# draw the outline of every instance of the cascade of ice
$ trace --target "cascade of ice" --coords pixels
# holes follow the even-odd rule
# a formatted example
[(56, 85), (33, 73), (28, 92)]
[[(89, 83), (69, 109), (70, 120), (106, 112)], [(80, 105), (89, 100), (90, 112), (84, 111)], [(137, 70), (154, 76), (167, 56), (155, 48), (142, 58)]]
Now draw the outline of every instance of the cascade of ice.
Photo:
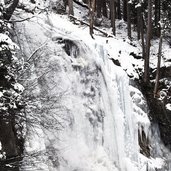
[[(51, 115), (51, 117), (57, 117), (58, 122), (65, 122), (70, 125), (65, 126), (60, 132), (53, 129), (49, 132), (48, 123), (44, 121), (47, 125), (47, 129), (43, 129), (46, 134), (43, 139), (46, 139), (46, 135), (51, 140), (44, 140), (47, 148), (53, 148), (61, 152), (61, 156), (60, 157), (67, 161), (67, 164), (60, 164), (59, 166), (60, 170), (91, 170), (98, 171), (111, 170), (119, 170), (123, 171), (130, 170), (130, 164), (137, 170), (132, 161), (137, 162), (138, 154), (137, 126), (132, 108), (129, 89), (128, 78), (122, 69), (116, 66), (110, 61), (108, 61), (104, 52), (103, 54), (93, 51), (82, 42), (78, 41), (70, 40), (71, 42), (64, 41), (70, 45), (74, 44), (70, 50), (73, 49), (69, 57), (60, 46), (55, 43), (54, 50), (57, 53), (61, 53), (66, 55), (59, 55), (46, 59), (46, 63), (39, 61), (37, 71), (40, 67), (52, 69), (48, 73), (42, 76), (43, 72), (41, 71), (38, 82), (39, 91), (37, 96), (39, 97), (41, 106), (45, 106), (52, 105), (48, 102), (41, 99), (44, 98), (54, 98), (54, 95), (63, 94), (61, 97), (65, 96), (62, 102), (57, 99), (58, 106), (53, 105), (54, 109), (49, 109), (48, 113), (42, 110), (44, 119), (48, 119), (47, 115)], [(68, 109), (60, 113), (59, 109), (60, 105), (64, 106)], [(104, 48), (96, 46), (95, 49)], [(56, 51), (57, 45), (60, 50)], [(79, 51), (75, 57), (76, 50)], [(46, 97), (41, 97), (43, 93)], [(61, 118), (57, 115), (60, 115), (64, 118)], [(44, 57), (39, 60), (44, 60)], [(58, 124), (57, 122), (53, 124)]]
[[(143, 167), (144, 161), (139, 162), (138, 129), (138, 125), (141, 122), (135, 113), (135, 107), (130, 96), (129, 84), (129, 80), (126, 74), (121, 68), (114, 65), (107, 57), (107, 52), (104, 46), (98, 44), (93, 41), (87, 40), (81, 40), (76, 36), (66, 32), (63, 28), (52, 28), (42, 20), (33, 24), (26, 21), (23, 26), (18, 26), (24, 34), (18, 35), (21, 48), (27, 57), (31, 52), (36, 50), (37, 54), (30, 57), (30, 71), (27, 75), (29, 81), (24, 83), (28, 86), (28, 94), (30, 97), (30, 104), (27, 110), (28, 121), (34, 122), (31, 128), (28, 123), (28, 131), (26, 145), (26, 151), (34, 154), (30, 160), (27, 156), (25, 160), (26, 164), (23, 163), (23, 170), (71, 171), (146, 171), (146, 167)], [(144, 129), (148, 128), (149, 121), (144, 125)], [(41, 42), (45, 42), (41, 48), (37, 49), (40, 46)], [(136, 113), (143, 113), (139, 108)], [(40, 39), (34, 39), (39, 35)], [(34, 31), (37, 29), (38, 33)], [(29, 159), (31, 164), (28, 163)]]

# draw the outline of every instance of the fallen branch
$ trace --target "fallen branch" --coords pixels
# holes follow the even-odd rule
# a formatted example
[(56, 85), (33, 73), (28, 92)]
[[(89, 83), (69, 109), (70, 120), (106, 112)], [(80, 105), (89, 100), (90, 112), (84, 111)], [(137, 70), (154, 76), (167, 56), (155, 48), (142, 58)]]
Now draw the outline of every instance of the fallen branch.
[(73, 0), (75, 3), (87, 9), (89, 9), (88, 5), (82, 2), (76, 1), (78, 0)]
[[(93, 29), (100, 32), (101, 33), (107, 37), (115, 37), (113, 35), (109, 34), (102, 30), (94, 26), (93, 25)], [(74, 20), (81, 22), (80, 23), (90, 27), (90, 24), (86, 22), (81, 20), (82, 19), (79, 19), (72, 15), (69, 16), (69, 17)]]
[(7, 21), (9, 20), (4, 20), (5, 22), (10, 23), (14, 23), (27, 21), (35, 17), (36, 16), (33, 16), (19, 20), (13, 20)]

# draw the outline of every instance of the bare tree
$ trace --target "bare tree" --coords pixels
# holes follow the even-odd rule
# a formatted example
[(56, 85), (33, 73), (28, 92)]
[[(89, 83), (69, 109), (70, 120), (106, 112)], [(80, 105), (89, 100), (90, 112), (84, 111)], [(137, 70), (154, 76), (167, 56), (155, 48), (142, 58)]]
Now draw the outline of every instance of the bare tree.
[(94, 38), (93, 35), (93, 31), (94, 19), (95, 11), (95, 7), (96, 3), (95, 2), (97, 1), (93, 0), (92, 1), (90, 0), (89, 1), (89, 9), (90, 23), (90, 34), (92, 38)]
[(131, 14), (130, 10), (131, 4), (129, 1), (130, 0), (127, 0), (127, 26), (128, 34), (128, 38), (131, 39)]
[(103, 16), (107, 17), (108, 16), (107, 13), (107, 9), (106, 0), (103, 0), (103, 6), (102, 4), (103, 7), (102, 8)]
[(141, 5), (139, 1), (139, 4), (137, 6), (137, 39), (140, 40), (141, 30)]
[(124, 21), (127, 21), (127, 0), (123, 0), (123, 17)]
[(121, 0), (118, 0), (117, 3), (117, 18), (120, 19), (121, 19)]
[(159, 22), (161, 17), (160, 18), (161, 14), (161, 9), (160, 11), (161, 5), (161, 0), (156, 0), (154, 1), (155, 7), (154, 16), (155, 14), (154, 18), (155, 30), (155, 35), (159, 37), (160, 37), (160, 26)]
[(157, 95), (159, 85), (160, 73), (160, 66), (161, 62), (162, 50), (163, 34), (165, 34), (161, 32), (160, 35), (159, 43), (158, 56), (158, 61), (157, 66), (156, 77), (154, 91), (154, 97), (158, 96)]
[(152, 0), (148, 0), (148, 21), (147, 28), (146, 43), (146, 53), (144, 63), (144, 82), (147, 83), (148, 83), (149, 79), (149, 66), (150, 50), (151, 43), (152, 31)]
[(110, 0), (110, 7), (111, 19), (111, 23), (113, 34), (114, 36), (116, 33), (115, 23), (116, 15), (116, 10), (115, 1), (114, 0)]
[(144, 60), (145, 58), (145, 50), (144, 35), (144, 25), (143, 16), (142, 5), (139, 1), (139, 6), (137, 8), (137, 33), (138, 31), (137, 36), (138, 40), (141, 39), (142, 47), (142, 56)]

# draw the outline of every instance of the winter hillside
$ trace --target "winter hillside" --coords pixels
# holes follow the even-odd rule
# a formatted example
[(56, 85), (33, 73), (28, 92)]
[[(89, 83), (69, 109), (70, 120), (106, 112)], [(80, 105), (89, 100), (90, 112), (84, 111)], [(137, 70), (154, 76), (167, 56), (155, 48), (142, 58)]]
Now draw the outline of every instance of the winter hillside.
[[(147, 100), (148, 94), (147, 90), (141, 87), (141, 80), (143, 75), (144, 63), (144, 59), (142, 59), (142, 46), (141, 41), (136, 40), (136, 32), (132, 32), (132, 41), (128, 38), (126, 33), (127, 25), (125, 21), (121, 20), (116, 20), (116, 34), (114, 37), (108, 20), (104, 18), (101, 26), (97, 26), (92, 37), (89, 33), (89, 27), (80, 21), (88, 22), (88, 9), (74, 2), (74, 16), (76, 19), (71, 18), (67, 15), (68, 7), (65, 13), (60, 14), (55, 11), (61, 2), (53, 0), (44, 2), (40, 1), (20, 1), (19, 7), (15, 9), (15, 11), (10, 21), (14, 24), (11, 30), (12, 40), (19, 46), (16, 50), (17, 59), (21, 64), (21, 70), (19, 70), (17, 79), (19, 83), (14, 84), (24, 93), (25, 103), (23, 127), (24, 143), (24, 148), (22, 158), (16, 168), (12, 162), (5, 165), (7, 170), (36, 171), (148, 171), (170, 171), (171, 154), (167, 143), (162, 139), (164, 134), (161, 133), (161, 127), (156, 120), (160, 119), (160, 115), (155, 119), (150, 116), (150, 104), (157, 105)], [(161, 89), (158, 99), (167, 108), (167, 112), (171, 112), (171, 103), (168, 95), (170, 86), (170, 80), (164, 77), (160, 80), (164, 85)], [(154, 75), (150, 75), (152, 86), (155, 81), (155, 74), (157, 66), (157, 59), (159, 39), (153, 39), (151, 43), (151, 48), (150, 67)], [(171, 64), (170, 57), (171, 53), (171, 49), (167, 41), (164, 39), (163, 44), (161, 64), (161, 68), (168, 68)]]

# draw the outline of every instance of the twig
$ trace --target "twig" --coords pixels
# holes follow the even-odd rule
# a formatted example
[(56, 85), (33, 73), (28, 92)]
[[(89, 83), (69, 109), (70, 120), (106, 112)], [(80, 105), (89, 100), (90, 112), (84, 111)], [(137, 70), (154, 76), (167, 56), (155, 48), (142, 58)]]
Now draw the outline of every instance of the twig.
[(9, 23), (13, 23), (26, 21), (31, 19), (35, 17), (36, 16), (32, 16), (32, 17), (25, 18), (20, 20), (10, 20), (12, 21), (4, 20), (4, 21)]
[(73, 0), (75, 3), (87, 9), (89, 9), (88, 5), (82, 2), (75, 0)]
[(47, 41), (44, 43), (35, 50), (27, 60), (26, 62), (29, 62), (34, 55), (43, 47), (47, 44)]
[[(34, 15), (33, 16), (19, 20), (13, 20), (11, 21), (7, 20), (3, 20), (8, 23), (13, 23), (26, 21), (31, 19), (37, 16), (35, 15), (37, 14), (38, 15), (42, 13), (44, 10), (45, 12), (46, 7), (45, 9), (41, 9), (41, 11), (39, 11), (39, 12), (34, 14), (35, 13), (31, 13)], [(39, 9), (38, 6), (37, 8)], [(27, 10), (26, 12), (28, 12)]]

